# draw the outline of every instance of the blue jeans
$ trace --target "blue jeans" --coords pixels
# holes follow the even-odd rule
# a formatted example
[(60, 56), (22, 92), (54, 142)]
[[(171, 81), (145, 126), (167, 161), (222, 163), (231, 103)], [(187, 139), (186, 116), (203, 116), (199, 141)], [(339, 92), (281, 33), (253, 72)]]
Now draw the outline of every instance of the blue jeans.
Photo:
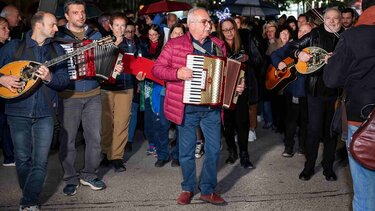
[(155, 134), (155, 140), (158, 158), (158, 160), (169, 160), (169, 151), (168, 147), (169, 143), (169, 136), (168, 138), (169, 133), (170, 121), (165, 118), (164, 111), (164, 96), (161, 96), (160, 103), (160, 113), (156, 114), (154, 114), (155, 122), (155, 129), (156, 127)]
[(269, 101), (263, 101), (263, 114), (264, 122), (267, 123), (273, 123), (272, 113), (271, 102)]
[(38, 205), (38, 198), (42, 190), (43, 184), (46, 176), (48, 159), (48, 155), (53, 135), (53, 117), (35, 118), (8, 116), (8, 122), (10, 127), (12, 139), (14, 144), (14, 148), (17, 174), (19, 182), (19, 184), (23, 194), (19, 204), (27, 206)]
[(194, 192), (196, 184), (196, 166), (195, 159), (196, 137), (196, 131), (199, 124), (205, 137), (205, 153), (200, 182), (200, 186), (201, 194), (210, 194), (215, 191), (217, 183), (217, 166), (220, 156), (221, 130), (221, 124), (220, 109), (213, 109), (213, 110), (202, 112), (197, 112), (185, 113), (182, 125), (178, 126), (179, 154), (179, 160), (181, 167), (183, 176), (182, 189), (185, 191)]
[(145, 109), (144, 112), (144, 132), (145, 136), (149, 143), (149, 146), (156, 146), (155, 140), (156, 138), (154, 137), (155, 133), (155, 126), (154, 113), (153, 113), (150, 101), (150, 98), (146, 98), (144, 104)]
[[(375, 209), (375, 171), (367, 169), (360, 164), (352, 157), (348, 151), (349, 162), (351, 174), (352, 175), (353, 183), (354, 195), (352, 205), (354, 211), (374, 211)], [(348, 124), (348, 136), (347, 147), (349, 148), (352, 136), (359, 127)]]
[(171, 155), (172, 159), (177, 160), (179, 160), (179, 140), (178, 136), (179, 132), (178, 133), (178, 128), (176, 128), (176, 144), (174, 148), (172, 149), (171, 150)]
[(137, 120), (139, 105), (139, 103), (132, 102), (131, 114), (129, 126), (128, 138), (128, 142), (132, 142), (135, 140), (133, 140), (134, 138), (137, 124)]
[[(97, 168), (99, 167), (101, 156), (101, 133), (100, 135), (101, 127), (102, 112), (101, 95), (94, 95), (96, 96), (81, 98), (73, 98), (63, 99), (63, 105), (59, 107), (62, 108), (62, 122), (63, 128), (61, 132), (59, 157), (64, 171), (63, 179), (68, 184), (73, 184), (77, 185), (79, 182), (79, 178), (89, 181), (97, 178)], [(84, 168), (78, 174), (74, 166), (76, 155), (77, 154), (75, 144), (77, 131), (82, 120), (83, 133), (85, 140), (85, 151)]]

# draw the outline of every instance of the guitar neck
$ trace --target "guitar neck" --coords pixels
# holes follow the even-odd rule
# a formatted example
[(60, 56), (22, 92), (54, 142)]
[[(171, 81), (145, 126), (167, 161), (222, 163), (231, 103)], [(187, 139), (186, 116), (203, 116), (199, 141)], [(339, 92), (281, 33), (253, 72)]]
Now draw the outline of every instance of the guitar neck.
[(95, 47), (96, 45), (97, 47), (97, 42), (94, 42), (87, 45), (77, 49), (72, 52), (71, 52), (67, 54), (62, 55), (44, 63), (45, 66), (49, 67), (67, 59), (68, 59), (76, 55), (83, 53), (85, 51)]

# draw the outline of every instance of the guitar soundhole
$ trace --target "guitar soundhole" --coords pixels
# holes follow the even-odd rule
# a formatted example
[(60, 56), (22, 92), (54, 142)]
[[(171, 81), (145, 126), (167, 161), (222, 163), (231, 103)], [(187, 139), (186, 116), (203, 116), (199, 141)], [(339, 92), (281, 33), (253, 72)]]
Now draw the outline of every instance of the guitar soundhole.
[(29, 64), (25, 66), (21, 69), (20, 80), (23, 84), (22, 88), (21, 88), (17, 90), (18, 93), (22, 93), (24, 90), (29, 80), (36, 80), (37, 78), (33, 73), (36, 71), (38, 64), (33, 63), (29, 63)]

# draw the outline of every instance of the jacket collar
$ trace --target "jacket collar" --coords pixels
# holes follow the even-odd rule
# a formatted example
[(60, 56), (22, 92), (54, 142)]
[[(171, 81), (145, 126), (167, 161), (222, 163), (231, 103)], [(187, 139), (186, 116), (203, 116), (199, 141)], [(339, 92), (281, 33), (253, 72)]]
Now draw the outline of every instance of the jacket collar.
[[(32, 34), (32, 30), (29, 30), (26, 34), (25, 38), (26, 42), (26, 47), (29, 48), (33, 47), (38, 46), (38, 43), (34, 40), (31, 38)], [(43, 46), (50, 44), (52, 41), (52, 39), (51, 38), (47, 38), (43, 44)]]

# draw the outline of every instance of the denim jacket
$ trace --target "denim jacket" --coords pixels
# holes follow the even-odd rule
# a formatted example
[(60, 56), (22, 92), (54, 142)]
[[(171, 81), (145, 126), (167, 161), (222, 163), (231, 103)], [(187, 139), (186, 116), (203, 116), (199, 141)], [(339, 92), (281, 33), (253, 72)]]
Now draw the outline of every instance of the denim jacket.
[[(71, 80), (69, 85), (67, 89), (72, 90), (83, 92), (90, 91), (99, 87), (99, 82), (95, 79), (85, 79), (81, 80)], [(66, 26), (62, 27), (59, 27), (59, 30), (56, 35), (57, 39), (56, 40), (62, 44), (65, 42), (66, 43), (73, 43), (79, 41), (67, 28)], [(90, 33), (93, 29), (87, 26), (85, 26), (85, 36), (90, 35), (86, 38), (89, 39), (96, 40), (101, 38), (103, 36), (98, 32), (96, 31), (92, 33)], [(64, 38), (62, 39), (58, 39), (59, 38)]]
[[(19, 99), (6, 100), (5, 111), (6, 115), (34, 118), (38, 118), (51, 116), (52, 112), (47, 100), (51, 100), (54, 107), (57, 107), (57, 91), (64, 90), (69, 83), (69, 77), (67, 69), (66, 62), (60, 62), (59, 64), (49, 67), (53, 77), (49, 83), (41, 83), (28, 95)], [(47, 39), (42, 46), (38, 46), (37, 42), (31, 39), (31, 30), (26, 35), (26, 43), (25, 48), (19, 60), (34, 60), (40, 63), (51, 60), (53, 55), (50, 53), (52, 45), (53, 45), (57, 55), (63, 55), (64, 51), (58, 44), (52, 43), (52, 39)], [(0, 49), (0, 67), (1, 67), (15, 60), (14, 56), (19, 48), (21, 41), (19, 40), (12, 40)], [(49, 95), (49, 99), (46, 99), (43, 89), (46, 88), (46, 90)], [(31, 51), (35, 55), (29, 55)]]

